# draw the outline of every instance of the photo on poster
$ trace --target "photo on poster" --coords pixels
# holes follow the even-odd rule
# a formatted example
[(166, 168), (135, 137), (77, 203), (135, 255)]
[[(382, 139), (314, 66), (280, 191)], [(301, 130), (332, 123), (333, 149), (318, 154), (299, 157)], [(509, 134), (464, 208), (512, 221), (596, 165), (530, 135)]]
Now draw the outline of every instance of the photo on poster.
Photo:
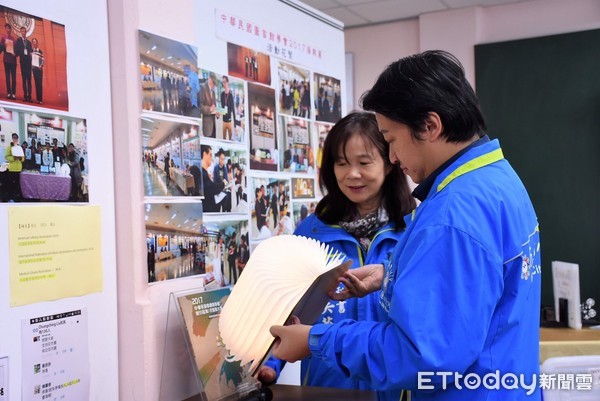
[(198, 98), (200, 113), (202, 120), (202, 136), (236, 142), (246, 142), (246, 137), (245, 86), (243, 81), (226, 75), (221, 75), (211, 71), (199, 69), (199, 87)]
[(272, 88), (252, 83), (248, 83), (248, 95), (250, 135), (250, 168), (255, 170), (278, 171), (278, 159), (277, 122), (275, 116), (275, 92)]
[(199, 118), (200, 116), (198, 101), (198, 71), (197, 67), (198, 51), (196, 47), (147, 32), (139, 30), (140, 72), (142, 103), (142, 110), (173, 114), (183, 116)]
[(204, 197), (203, 201), (205, 213), (226, 213), (247, 214), (249, 209), (248, 204), (248, 194), (246, 172), (248, 153), (245, 149), (240, 149), (223, 142), (206, 140), (202, 140), (201, 151), (202, 158), (201, 163)]
[(204, 220), (204, 233), (208, 241), (206, 255), (206, 273), (204, 281), (205, 289), (212, 289), (235, 284), (241, 275), (250, 255), (249, 248), (248, 220), (246, 218), (242, 219), (231, 216), (228, 218), (219, 217), (215, 215), (205, 215)]
[(88, 202), (89, 170), (87, 144), (87, 129), (86, 120), (52, 114), (17, 110), (6, 108), (0, 108), (0, 130), (5, 136), (5, 143), (0, 145), (0, 202)]
[(206, 243), (202, 218), (202, 204), (200, 200), (192, 200), (188, 202), (145, 202), (144, 207), (146, 235), (148, 282), (162, 281), (201, 274), (205, 273), (204, 257), (205, 249), (202, 245)]
[(278, 91), (278, 98), (279, 114), (282, 114), (305, 118), (311, 118), (310, 83), (310, 72), (297, 66), (279, 61), (278, 66), (278, 76), (279, 82), (277, 87)]
[(67, 70), (67, 46), (64, 25), (0, 5), (0, 12), (4, 17), (3, 35), (1, 35), (0, 46), (3, 52), (3, 62), (0, 66), (0, 78), (4, 85), (0, 85), (0, 98), (2, 102), (10, 102), (25, 105), (33, 104), (43, 107), (65, 111), (69, 111), (69, 104)]
[[(333, 124), (317, 122), (316, 121), (314, 125), (317, 137), (317, 145), (316, 166), (317, 180), (320, 175), (321, 165), (322, 163), (323, 149), (326, 138), (333, 126)], [(319, 182), (317, 182), (316, 189), (316, 195), (318, 199), (324, 196)]]
[(310, 174), (314, 174), (314, 153), (312, 145), (310, 123), (306, 120), (285, 116), (279, 116), (279, 128), (281, 132), (280, 137), (282, 140), (280, 150), (280, 170), (286, 172), (301, 172)]
[(295, 228), (291, 218), (290, 201), (290, 181), (288, 178), (262, 177), (251, 177), (251, 191), (253, 198), (250, 203), (251, 213), (251, 241), (260, 241), (275, 235), (292, 234)]
[(199, 126), (193, 121), (184, 122), (166, 117), (158, 117), (152, 114), (141, 116), (141, 128), (143, 163), (144, 196), (202, 196), (200, 141)]
[(296, 227), (307, 217), (315, 212), (316, 204), (317, 206), (318, 201), (314, 200), (308, 201), (293, 201), (292, 204), (293, 214), (292, 212), (292, 217)]
[(335, 78), (317, 73), (313, 73), (313, 84), (315, 107), (315, 120), (334, 123), (341, 119), (342, 113), (341, 102), (341, 89), (340, 80)]
[(315, 198), (315, 180), (312, 178), (292, 178), (292, 199), (302, 199)]
[(266, 85), (271, 85), (271, 79), (270, 56), (255, 50), (237, 45), (232, 43), (227, 43), (228, 70), (230, 75), (236, 77), (243, 79), (250, 82), (257, 82)]

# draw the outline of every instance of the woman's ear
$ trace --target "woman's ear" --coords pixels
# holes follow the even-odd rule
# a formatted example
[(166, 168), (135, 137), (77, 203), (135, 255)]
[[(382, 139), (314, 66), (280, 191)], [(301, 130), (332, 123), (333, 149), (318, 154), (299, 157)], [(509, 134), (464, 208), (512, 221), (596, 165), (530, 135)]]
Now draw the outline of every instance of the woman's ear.
[(425, 125), (424, 136), (425, 139), (431, 141), (436, 141), (440, 136), (443, 130), (443, 128), (440, 116), (435, 112), (429, 112), (427, 117), (426, 117), (424, 125)]

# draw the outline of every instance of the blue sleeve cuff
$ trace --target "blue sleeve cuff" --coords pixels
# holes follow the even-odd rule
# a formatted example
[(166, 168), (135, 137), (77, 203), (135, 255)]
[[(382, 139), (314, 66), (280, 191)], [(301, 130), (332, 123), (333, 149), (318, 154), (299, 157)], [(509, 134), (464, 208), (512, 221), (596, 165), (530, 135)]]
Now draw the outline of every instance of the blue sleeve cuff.
[(322, 359), (321, 340), (322, 336), (332, 325), (320, 324), (315, 324), (311, 329), (309, 333), (309, 337), (308, 341), (309, 349), (314, 357)]
[(273, 356), (272, 356), (266, 361), (265, 361), (264, 365), (273, 369), (276, 373), (276, 381), (279, 376), (283, 367), (285, 361), (282, 361), (278, 359)]

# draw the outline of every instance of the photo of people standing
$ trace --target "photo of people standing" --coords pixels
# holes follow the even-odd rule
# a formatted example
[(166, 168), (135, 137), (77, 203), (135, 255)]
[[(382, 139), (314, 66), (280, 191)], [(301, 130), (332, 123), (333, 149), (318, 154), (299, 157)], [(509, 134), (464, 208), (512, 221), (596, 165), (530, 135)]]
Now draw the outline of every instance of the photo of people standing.
[(243, 81), (238, 79), (216, 73), (208, 70), (199, 69), (199, 85), (198, 100), (200, 112), (200, 116), (202, 119), (202, 136), (205, 137), (236, 142), (245, 142), (245, 129), (246, 125), (245, 100), (246, 96)]
[[(316, 164), (316, 173), (317, 177), (319, 176), (322, 162), (323, 150), (324, 143), (327, 136), (333, 125), (328, 123), (315, 122), (314, 125), (317, 135), (317, 146), (315, 162)], [(319, 185), (317, 185), (316, 192), (316, 196), (319, 198), (325, 195), (321, 193), (321, 189)]]
[(275, 92), (272, 88), (257, 84), (248, 83), (248, 97), (250, 125), (250, 168), (258, 170), (277, 171), (278, 169), (277, 163), (278, 159), (277, 122), (275, 116)]
[(148, 282), (162, 281), (182, 277), (186, 277), (205, 273), (205, 257), (208, 243), (216, 242), (216, 238), (210, 239), (203, 235), (202, 206), (200, 200), (183, 203), (154, 203), (148, 202), (144, 204), (148, 278)]
[(287, 63), (279, 62), (278, 67), (278, 74), (279, 82), (278, 87), (279, 113), (305, 118), (311, 118), (310, 83), (310, 75), (309, 71)]
[(0, 98), (17, 103), (26, 104), (30, 103), (65, 111), (69, 111), (69, 102), (66, 71), (67, 51), (65, 35), (65, 26), (51, 21), (0, 5), (0, 13), (5, 16), (5, 22), (0, 40), (0, 51), (3, 63), (0, 64), (0, 82)]
[(202, 170), (204, 194), (204, 212), (211, 213), (239, 213), (246, 214), (248, 211), (248, 200), (246, 171), (247, 159), (247, 151), (222, 146), (217, 143), (210, 145), (207, 143), (201, 145), (202, 161)]
[(204, 226), (203, 233), (213, 244), (209, 243), (207, 248), (206, 265), (206, 272), (204, 281), (205, 289), (216, 288), (235, 284), (243, 272), (245, 266), (249, 259), (250, 254), (248, 242), (248, 220), (224, 220), (220, 218), (216, 221), (214, 216), (206, 216), (203, 222)]
[(280, 120), (279, 129), (281, 130), (280, 137), (282, 140), (282, 146), (280, 150), (282, 154), (280, 158), (281, 162), (280, 170), (286, 172), (301, 172), (310, 174), (314, 174), (314, 154), (312, 145), (310, 125), (307, 120), (285, 116), (280, 116)]
[(139, 35), (140, 63), (140, 75), (143, 110), (160, 112), (184, 116), (200, 118), (198, 99), (199, 90), (198, 81), (197, 56), (198, 52), (196, 47), (140, 30)]
[(229, 75), (251, 82), (257, 82), (266, 85), (271, 85), (271, 79), (270, 56), (252, 49), (244, 47), (231, 43), (227, 43), (227, 51)]
[(4, 135), (4, 141), (0, 140), (0, 202), (88, 202), (88, 195), (87, 129), (86, 120), (37, 112), (33, 113), (4, 108), (0, 116), (0, 123), (3, 132), (8, 132), (9, 141)]
[(313, 93), (315, 105), (315, 119), (318, 121), (322, 121), (334, 123), (341, 119), (341, 89), (340, 80), (335, 78), (316, 73), (314, 75), (314, 93)]
[(144, 115), (141, 120), (142, 154), (144, 190), (144, 196), (202, 196), (200, 143), (199, 126), (190, 122), (186, 123), (165, 117), (160, 119), (155, 116)]
[(250, 205), (252, 215), (251, 226), (251, 241), (259, 241), (276, 235), (293, 234), (294, 228), (290, 199), (290, 183), (289, 179), (284, 179), (253, 177), (251, 180), (251, 190), (253, 194), (253, 199)]

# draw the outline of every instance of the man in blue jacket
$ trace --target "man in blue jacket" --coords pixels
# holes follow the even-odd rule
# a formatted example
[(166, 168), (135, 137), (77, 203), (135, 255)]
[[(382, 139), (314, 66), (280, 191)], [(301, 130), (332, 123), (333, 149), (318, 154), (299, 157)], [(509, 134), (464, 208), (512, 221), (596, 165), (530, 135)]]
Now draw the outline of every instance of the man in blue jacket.
[(313, 325), (272, 326), (271, 333), (280, 339), (274, 352), (277, 358), (293, 361), (310, 354), (347, 376), (365, 380), (378, 390), (379, 400), (393, 400), (400, 388), (411, 389), (413, 400), (539, 400), (541, 396), (537, 384), (539, 369), (540, 246), (537, 218), (524, 186), (503, 155), (497, 140), (491, 140), (484, 134), (485, 122), (476, 97), (465, 77), (463, 68), (455, 57), (443, 51), (429, 51), (401, 59), (388, 66), (362, 100), (364, 108), (375, 112), (381, 134), (390, 145), (390, 160), (395, 163), (419, 185), (412, 194), (422, 201), (415, 213), (407, 218), (407, 229), (387, 262), (350, 270), (341, 281), (347, 288), (333, 298), (343, 299), (381, 289), (380, 304), (388, 315), (377, 322), (345, 320), (334, 325)]

